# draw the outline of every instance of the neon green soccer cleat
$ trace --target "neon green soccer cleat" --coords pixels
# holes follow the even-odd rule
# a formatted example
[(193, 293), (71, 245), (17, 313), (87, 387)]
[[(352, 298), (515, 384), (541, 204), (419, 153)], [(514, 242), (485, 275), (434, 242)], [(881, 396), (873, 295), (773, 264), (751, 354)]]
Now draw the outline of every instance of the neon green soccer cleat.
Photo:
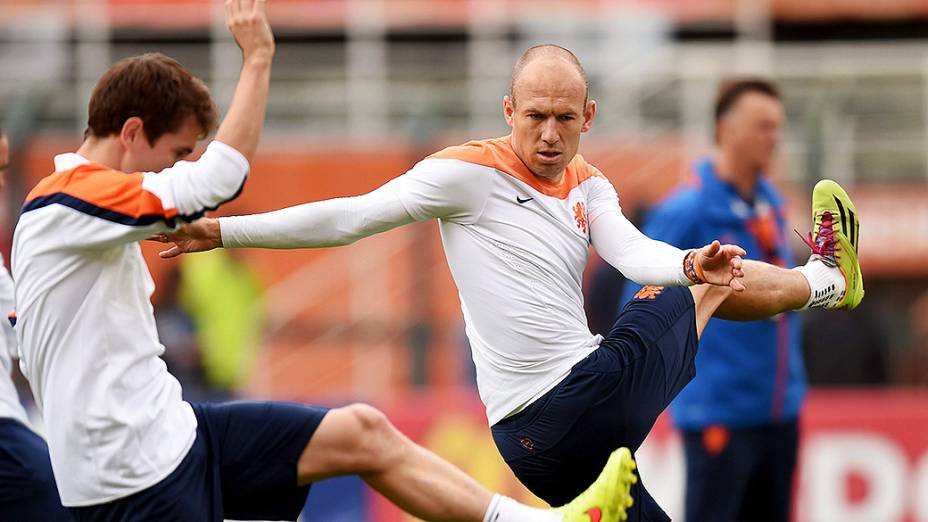
[(637, 477), (634, 472), (636, 465), (629, 450), (623, 447), (616, 450), (612, 453), (605, 467), (597, 479), (589, 488), (568, 504), (556, 509), (563, 515), (562, 522), (620, 522), (627, 519), (626, 511), (633, 503), (630, 491), (631, 485), (637, 482)]
[(847, 284), (844, 296), (836, 303), (827, 308), (852, 310), (858, 306), (864, 296), (863, 281), (858, 256), (858, 243), (860, 227), (855, 207), (846, 192), (833, 180), (821, 180), (814, 187), (812, 197), (813, 232), (804, 240), (811, 249), (813, 254), (820, 256), (823, 262), (830, 266), (838, 266)]

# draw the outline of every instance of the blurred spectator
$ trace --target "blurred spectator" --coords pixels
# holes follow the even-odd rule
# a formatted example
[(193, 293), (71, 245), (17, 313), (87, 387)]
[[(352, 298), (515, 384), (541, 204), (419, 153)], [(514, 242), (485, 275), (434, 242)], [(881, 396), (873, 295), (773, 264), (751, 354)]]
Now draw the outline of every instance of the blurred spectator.
[(235, 397), (248, 378), (265, 325), (265, 309), (262, 296), (263, 290), (262, 285), (255, 271), (245, 263), (236, 258), (233, 250), (219, 249), (208, 252), (183, 257), (181, 267), (180, 300), (182, 308), (193, 318), (207, 384), (214, 400), (227, 400)]
[[(747, 521), (789, 521), (792, 483), (798, 450), (798, 417), (806, 389), (800, 342), (800, 324), (797, 314), (786, 313), (764, 321), (740, 322), (712, 319), (702, 334), (696, 359), (697, 374), (670, 406), (676, 426), (683, 432), (687, 474), (686, 491), (686, 520), (722, 522)], [(795, 266), (786, 239), (783, 198), (766, 177), (785, 117), (777, 86), (765, 79), (741, 79), (722, 82), (715, 105), (715, 137), (719, 154), (697, 164), (694, 183), (675, 192), (649, 214), (644, 229), (645, 234), (687, 250), (718, 240), (743, 246), (748, 258), (786, 267)], [(638, 290), (638, 285), (628, 285), (623, 304)]]
[(204, 401), (209, 399), (195, 326), (192, 318), (179, 305), (179, 292), (181, 277), (179, 269), (174, 265), (166, 274), (159, 288), (159, 298), (155, 306), (155, 319), (159, 338), (165, 347), (165, 351), (162, 357), (171, 373), (182, 383), (184, 399), (188, 401)]

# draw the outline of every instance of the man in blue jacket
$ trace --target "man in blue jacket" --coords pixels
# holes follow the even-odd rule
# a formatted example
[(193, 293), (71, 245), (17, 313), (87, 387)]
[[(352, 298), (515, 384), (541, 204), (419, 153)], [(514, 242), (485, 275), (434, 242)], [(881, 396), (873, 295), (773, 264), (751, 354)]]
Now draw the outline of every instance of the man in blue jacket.
[[(788, 521), (791, 503), (791, 487), (797, 455), (798, 428), (797, 421), (806, 389), (800, 342), (800, 324), (796, 313), (785, 313), (765, 321), (741, 322), (711, 319), (701, 338), (696, 359), (697, 375), (670, 406), (676, 426), (682, 431), (687, 465), (686, 518), (687, 522)], [(775, 84), (761, 79), (740, 79), (722, 83), (715, 107), (715, 137), (719, 154), (696, 165), (693, 182), (672, 194), (652, 211), (643, 230), (647, 235), (682, 248), (694, 248), (714, 240), (741, 245), (749, 258), (783, 266), (795, 266), (787, 242), (784, 201), (765, 175), (777, 145), (785, 113)], [(639, 287), (631, 283), (621, 302), (627, 302)]]

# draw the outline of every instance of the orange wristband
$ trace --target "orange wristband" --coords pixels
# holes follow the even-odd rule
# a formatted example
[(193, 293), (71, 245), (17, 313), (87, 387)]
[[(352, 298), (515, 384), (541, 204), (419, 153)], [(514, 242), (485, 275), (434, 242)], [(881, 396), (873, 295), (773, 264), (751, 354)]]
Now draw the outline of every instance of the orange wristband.
[(697, 250), (690, 250), (684, 258), (683, 265), (684, 275), (695, 285), (702, 284), (707, 282), (704, 272), (697, 258)]

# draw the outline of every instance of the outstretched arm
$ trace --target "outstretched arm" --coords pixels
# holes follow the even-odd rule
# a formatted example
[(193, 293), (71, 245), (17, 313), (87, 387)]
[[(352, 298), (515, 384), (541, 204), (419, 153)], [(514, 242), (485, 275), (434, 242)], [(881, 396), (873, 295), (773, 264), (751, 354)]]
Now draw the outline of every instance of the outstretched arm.
[(743, 276), (741, 256), (745, 254), (741, 248), (733, 245), (721, 245), (718, 240), (693, 252), (692, 258), (688, 258), (690, 253), (662, 242), (650, 239), (641, 232), (617, 210), (604, 212), (595, 217), (591, 223), (591, 236), (592, 244), (602, 258), (629, 278), (638, 283), (664, 286), (689, 285), (700, 282), (730, 287), (737, 291), (744, 290), (744, 285), (738, 280)]
[(162, 242), (175, 242), (174, 246), (159, 254), (164, 258), (174, 257), (182, 253), (197, 252), (220, 247), (245, 247), (286, 249), (328, 247), (346, 245), (365, 237), (416, 221), (438, 218), (463, 223), (473, 222), (482, 212), (489, 189), (485, 169), (453, 160), (426, 160), (418, 164), (410, 171), (368, 194), (304, 204), (262, 214), (214, 219), (204, 219), (170, 234), (160, 234), (154, 238)]
[(414, 221), (402, 204), (390, 183), (372, 192), (359, 196), (334, 199), (304, 204), (260, 214), (200, 220), (171, 234), (163, 234), (157, 239), (175, 242), (175, 246), (159, 254), (164, 258), (174, 257), (182, 253), (204, 251), (219, 247), (236, 248), (264, 248), (287, 249), (340, 246), (352, 243), (362, 238), (400, 226)]

